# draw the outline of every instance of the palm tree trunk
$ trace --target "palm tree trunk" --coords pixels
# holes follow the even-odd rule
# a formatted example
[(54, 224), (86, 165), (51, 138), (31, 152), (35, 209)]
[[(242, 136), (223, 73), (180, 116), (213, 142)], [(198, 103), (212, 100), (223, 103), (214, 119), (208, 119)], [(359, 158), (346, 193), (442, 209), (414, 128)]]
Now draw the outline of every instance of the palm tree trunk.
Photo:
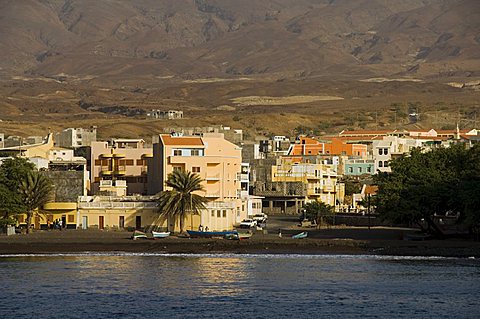
[(184, 232), (184, 230), (185, 218), (183, 214), (180, 217), (180, 233), (183, 234)]
[(31, 224), (33, 215), (32, 212), (27, 212), (27, 216), (26, 223), (27, 224), (26, 233), (29, 234), (31, 230)]

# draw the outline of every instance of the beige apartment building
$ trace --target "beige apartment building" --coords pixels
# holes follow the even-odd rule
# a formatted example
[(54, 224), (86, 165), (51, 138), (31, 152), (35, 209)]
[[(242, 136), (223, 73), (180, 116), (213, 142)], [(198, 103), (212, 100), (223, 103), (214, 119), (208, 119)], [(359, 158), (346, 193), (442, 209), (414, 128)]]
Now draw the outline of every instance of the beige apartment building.
[(243, 219), (247, 217), (247, 209), (240, 198), (241, 186), (241, 169), (242, 165), (241, 150), (238, 146), (224, 139), (223, 133), (208, 133), (201, 136), (190, 136), (158, 135), (158, 143), (153, 144), (153, 158), (149, 165), (148, 176), (148, 189), (151, 194), (155, 194), (166, 189), (165, 182), (169, 174), (175, 170), (181, 170), (190, 171), (197, 174), (204, 180), (203, 185), (205, 190), (198, 193), (210, 200), (206, 205), (207, 209), (201, 213), (198, 223), (186, 223), (187, 229), (193, 228), (198, 229), (199, 224), (211, 230), (230, 230)]
[(307, 195), (305, 199), (307, 202), (316, 200), (332, 206), (336, 207), (339, 202), (343, 202), (344, 192), (344, 185), (338, 182), (338, 176), (336, 170), (335, 165), (319, 163), (310, 163), (300, 162), (294, 158), (286, 157), (277, 160), (277, 164), (272, 166), (272, 182), (281, 182), (285, 183), (300, 182), (306, 185)]
[(152, 148), (146, 147), (144, 139), (114, 139), (110, 142), (91, 142), (90, 166), (91, 194), (98, 194), (101, 185), (107, 183), (111, 183), (115, 184), (115, 181), (125, 181), (126, 185), (126, 194), (147, 194), (147, 162), (152, 156)]

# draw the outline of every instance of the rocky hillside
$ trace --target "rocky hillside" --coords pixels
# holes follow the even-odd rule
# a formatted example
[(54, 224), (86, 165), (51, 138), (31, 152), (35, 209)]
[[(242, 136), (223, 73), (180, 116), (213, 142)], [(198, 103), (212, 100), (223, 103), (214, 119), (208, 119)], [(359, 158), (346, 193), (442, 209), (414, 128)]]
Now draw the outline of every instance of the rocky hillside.
[(27, 75), (58, 77), (117, 79), (134, 79), (179, 76), (185, 79), (209, 77), (257, 76), (312, 77), (326, 75), (370, 77), (385, 76), (405, 76), (426, 78), (480, 76), (480, 1), (474, 0), (212, 0), (17, 0), (2, 0), (0, 4), (0, 76)]

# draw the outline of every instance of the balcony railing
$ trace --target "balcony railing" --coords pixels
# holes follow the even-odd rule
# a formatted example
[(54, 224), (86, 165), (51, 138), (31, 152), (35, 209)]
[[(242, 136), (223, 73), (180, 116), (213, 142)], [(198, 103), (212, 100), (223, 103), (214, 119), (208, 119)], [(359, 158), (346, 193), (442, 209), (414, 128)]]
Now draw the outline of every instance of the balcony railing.
[(79, 202), (77, 206), (81, 209), (122, 209), (145, 208), (154, 208), (158, 207), (158, 204), (154, 202), (119, 202), (113, 201), (115, 202), (109, 202), (104, 201), (100, 202)]
[(206, 208), (209, 209), (232, 209), (236, 207), (236, 203), (234, 202), (210, 202), (206, 204)]
[(205, 197), (210, 198), (216, 198), (220, 197), (220, 193), (218, 192), (214, 193), (207, 193), (206, 192)]

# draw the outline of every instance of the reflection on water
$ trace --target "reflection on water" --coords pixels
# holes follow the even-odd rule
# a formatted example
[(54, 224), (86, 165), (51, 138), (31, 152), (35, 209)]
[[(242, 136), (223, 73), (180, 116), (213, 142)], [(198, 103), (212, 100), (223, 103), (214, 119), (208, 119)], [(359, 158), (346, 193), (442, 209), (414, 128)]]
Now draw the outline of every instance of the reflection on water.
[(476, 318), (480, 303), (477, 297), (480, 292), (480, 264), (478, 260), (436, 258), (401, 258), (368, 256), (220, 255), (96, 254), (75, 255), (0, 257), (0, 274), (2, 281), (0, 296), (0, 318), (13, 316), (17, 318), (145, 318), (149, 317), (198, 318), (238, 317), (243, 318), (307, 318), (332, 317), (336, 318), (379, 317), (409, 318), (413, 317)]

